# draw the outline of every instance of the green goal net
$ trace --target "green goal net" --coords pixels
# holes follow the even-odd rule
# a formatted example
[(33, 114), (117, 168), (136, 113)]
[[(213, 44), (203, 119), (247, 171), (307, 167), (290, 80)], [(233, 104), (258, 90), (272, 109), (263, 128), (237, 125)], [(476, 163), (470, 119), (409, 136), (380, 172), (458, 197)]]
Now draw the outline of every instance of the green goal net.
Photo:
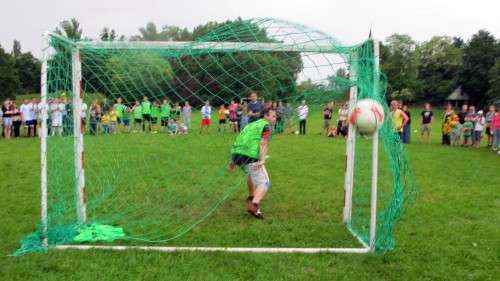
[[(227, 168), (230, 158), (230, 149), (239, 129), (245, 125), (249, 94), (256, 91), (260, 101), (278, 111), (278, 121), (273, 130), (269, 163), (271, 176), (281, 181), (273, 183), (270, 194), (293, 184), (296, 191), (310, 189), (310, 197), (304, 196), (303, 210), (312, 217), (325, 215), (324, 225), (331, 228), (342, 224), (346, 142), (342, 136), (335, 139), (318, 136), (324, 106), (333, 101), (336, 116), (339, 108), (349, 100), (349, 93), (356, 89), (355, 99), (372, 98), (384, 105), (386, 119), (379, 135), (380, 140), (377, 221), (375, 249), (386, 252), (394, 247), (393, 231), (395, 223), (415, 190), (406, 152), (394, 130), (385, 98), (385, 79), (378, 69), (372, 39), (357, 45), (345, 46), (323, 32), (290, 22), (267, 18), (235, 21), (214, 25), (212, 29), (189, 42), (95, 41), (73, 41), (55, 34), (48, 36), (44, 77), (46, 124), (46, 150), (42, 149), (42, 171), (45, 175), (47, 216), (40, 221), (35, 232), (25, 237), (17, 254), (33, 251), (42, 251), (53, 246), (66, 244), (173, 245), (186, 234), (201, 237), (192, 244), (203, 245), (208, 232), (231, 233), (244, 226), (225, 222), (230, 217), (216, 212), (225, 205), (235, 213), (243, 209), (236, 203), (243, 201), (246, 179), (243, 172), (230, 173)], [(355, 136), (351, 214), (343, 231), (349, 230), (366, 245), (370, 243), (371, 139)], [(297, 107), (304, 99), (309, 107), (308, 134), (302, 139), (295, 135), (298, 128)], [(278, 209), (272, 210), (276, 216), (300, 208), (295, 200), (287, 210), (287, 196), (283, 196)], [(294, 245), (283, 245), (276, 241), (263, 241), (262, 244), (244, 244), (252, 247), (275, 246), (308, 246), (298, 242)], [(331, 167), (316, 161), (325, 155), (337, 157)], [(278, 230), (294, 233), (293, 226), (278, 223)], [(207, 129), (201, 126), (203, 116), (210, 116), (211, 126)], [(322, 246), (335, 243), (335, 237), (330, 237), (317, 245)], [(212, 112), (201, 109), (208, 102)], [(315, 152), (313, 157), (299, 149)], [(211, 224), (203, 230), (208, 219)]]

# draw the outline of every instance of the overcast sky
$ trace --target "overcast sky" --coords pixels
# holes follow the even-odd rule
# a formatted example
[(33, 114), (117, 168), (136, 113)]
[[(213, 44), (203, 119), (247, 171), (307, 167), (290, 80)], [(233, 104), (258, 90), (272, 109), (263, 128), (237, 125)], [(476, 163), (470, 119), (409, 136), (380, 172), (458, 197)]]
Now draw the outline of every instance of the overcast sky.
[(39, 58), (41, 54), (42, 42), (41, 34), (45, 31), (52, 31), (62, 20), (74, 17), (80, 21), (85, 36), (96, 39), (104, 26), (115, 29), (119, 34), (132, 35), (138, 33), (138, 29), (150, 21), (155, 22), (159, 28), (164, 25), (175, 25), (191, 29), (195, 26), (210, 21), (222, 21), (228, 19), (234, 19), (239, 16), (245, 19), (256, 17), (273, 17), (300, 23), (327, 32), (344, 44), (350, 44), (360, 42), (366, 38), (372, 26), (374, 38), (383, 39), (394, 33), (405, 33), (420, 41), (427, 40), (435, 35), (459, 36), (467, 40), (480, 29), (485, 29), (500, 38), (500, 1), (496, 0), (386, 0), (371, 1), (349, 0), (214, 0), (210, 1), (180, 0), (61, 0), (5, 0), (0, 11), (0, 45), (10, 53), (13, 39), (20, 40), (23, 51), (31, 51)]

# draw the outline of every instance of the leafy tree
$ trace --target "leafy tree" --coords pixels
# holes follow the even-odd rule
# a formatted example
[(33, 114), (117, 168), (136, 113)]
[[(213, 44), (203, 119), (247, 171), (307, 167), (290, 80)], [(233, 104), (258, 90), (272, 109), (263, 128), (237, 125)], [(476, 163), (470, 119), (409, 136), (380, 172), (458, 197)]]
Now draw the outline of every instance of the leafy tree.
[(415, 93), (411, 91), (411, 90), (407, 88), (403, 88), (402, 90), (394, 91), (390, 93), (390, 98), (394, 100), (402, 100), (407, 102), (411, 102), (415, 101)]
[(109, 29), (108, 27), (104, 27), (101, 32), (100, 36), (99, 36), (102, 41), (114, 41), (116, 38), (116, 33), (114, 29)]
[(13, 45), (12, 56), (16, 57), (21, 55), (22, 53), (21, 48), (21, 44), (18, 40), (14, 40), (13, 43)]
[(76, 40), (80, 40), (82, 35), (82, 29), (80, 28), (80, 24), (77, 19), (73, 18), (69, 20), (65, 20), (60, 23), (60, 28), (62, 29), (56, 28), (55, 32), (58, 34), (63, 35), (71, 39)]
[(14, 98), (16, 94), (21, 91), (21, 84), (17, 75), (16, 71), (15, 62), (13, 58), (9, 54), (5, 52), (3, 48), (0, 45), (0, 100), (3, 101), (6, 97)]
[(167, 90), (170, 86), (170, 82), (173, 76), (172, 69), (168, 61), (157, 53), (146, 53), (130, 51), (130, 53), (117, 55), (111, 57), (104, 67), (106, 75), (100, 79), (106, 79), (107, 90), (112, 93), (121, 93), (127, 102), (131, 102), (137, 99), (140, 100), (145, 95), (154, 98), (155, 95)]
[[(296, 93), (296, 76), (302, 69), (302, 61), (299, 53), (289, 52), (252, 52), (216, 53), (212, 52), (189, 56), (180, 56), (168, 59), (175, 75), (172, 82), (169, 95), (177, 99), (187, 99), (190, 103), (197, 105), (199, 100), (212, 99), (216, 105), (236, 96), (246, 96), (250, 90), (255, 90), (266, 99), (284, 99), (289, 96)], [(211, 22), (195, 27), (192, 32), (175, 26), (163, 26), (160, 32), (154, 23), (149, 23), (139, 30), (140, 34), (133, 36), (133, 40), (142, 40), (153, 41), (157, 40), (172, 41), (191, 41), (200, 40), (204, 41), (259, 42), (271, 42), (266, 33), (256, 25), (242, 20), (238, 19), (234, 21), (218, 22)]]
[(389, 94), (393, 92), (400, 91), (404, 89), (413, 93), (420, 92), (421, 85), (418, 79), (418, 68), (419, 62), (418, 53), (416, 52), (417, 44), (409, 35), (393, 34), (387, 38), (381, 49), (381, 70), (387, 75), (388, 83), (388, 90)]
[(498, 57), (495, 62), (494, 66), (490, 69), (488, 74), (489, 78), (490, 89), (488, 91), (486, 96), (486, 100), (489, 102), (493, 102), (500, 99), (500, 57)]
[(456, 46), (454, 39), (444, 36), (435, 36), (428, 41), (423, 43), (418, 48), (419, 62), (419, 78), (422, 84), (422, 92), (416, 96), (417, 101), (440, 103), (457, 87), (457, 77), (462, 65), (462, 50)]
[(481, 30), (474, 35), (464, 48), (463, 67), (460, 73), (459, 82), (462, 86), (463, 90), (468, 93), (473, 103), (478, 104), (484, 104), (487, 100), (486, 94), (490, 89), (490, 81), (489, 72), (495, 63), (495, 59), (500, 56), (499, 46), (493, 35), (484, 30)]
[(18, 77), (22, 88), (25, 93), (35, 93), (39, 91), (40, 87), (40, 76), (41, 62), (36, 58), (29, 52), (27, 53), (23, 53), (14, 58), (15, 63), (15, 67), (17, 71)]

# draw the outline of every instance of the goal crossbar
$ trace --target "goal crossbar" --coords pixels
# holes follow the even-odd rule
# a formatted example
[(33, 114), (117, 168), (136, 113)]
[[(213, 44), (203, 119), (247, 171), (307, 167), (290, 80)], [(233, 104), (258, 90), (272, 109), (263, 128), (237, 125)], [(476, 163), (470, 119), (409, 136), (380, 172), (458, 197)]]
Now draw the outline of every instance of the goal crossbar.
[(274, 52), (328, 53), (333, 54), (341, 54), (346, 53), (347, 48), (340, 48), (333, 44), (319, 44), (313, 41), (309, 42), (293, 43), (271, 42), (224, 42), (202, 41), (129, 41), (125, 42), (119, 41), (72, 41), (62, 36), (55, 33), (48, 33), (47, 35), (72, 44), (76, 47), (94, 49), (122, 50), (126, 49), (135, 50), (147, 49), (176, 50), (183, 53), (188, 52), (204, 53), (223, 52), (236, 52), (251, 51)]

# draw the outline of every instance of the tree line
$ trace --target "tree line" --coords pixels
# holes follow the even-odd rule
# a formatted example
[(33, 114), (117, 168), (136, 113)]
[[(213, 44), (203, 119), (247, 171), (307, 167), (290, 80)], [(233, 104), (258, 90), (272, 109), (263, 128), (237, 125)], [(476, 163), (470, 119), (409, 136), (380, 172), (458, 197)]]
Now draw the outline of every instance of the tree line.
[[(500, 99), (500, 41), (487, 31), (480, 30), (465, 42), (463, 38), (444, 36), (434, 36), (429, 41), (418, 42), (408, 35), (394, 34), (385, 39), (381, 45), (381, 68), (387, 77), (388, 85), (388, 98), (402, 99), (407, 102), (418, 103), (425, 102), (442, 103), (454, 89), (461, 86), (475, 104), (484, 104)], [(277, 73), (278, 82), (267, 79), (269, 71), (264, 70), (256, 73), (251, 79), (259, 79), (266, 82), (246, 81), (263, 87), (255, 90), (270, 91), (269, 95), (274, 99), (282, 98), (288, 94), (300, 91), (301, 87), (296, 85), (295, 76), (303, 69), (299, 53), (255, 54), (251, 57), (243, 55), (237, 58), (242, 67), (241, 71), (257, 67), (256, 62)], [(38, 92), (40, 87), (40, 61), (29, 52), (22, 53), (20, 41), (14, 41), (12, 52), (8, 53), (0, 45), (0, 98), (13, 97), (17, 94), (34, 93)], [(230, 89), (211, 80), (209, 73), (218, 73), (221, 69), (208, 69), (203, 72), (188, 72), (191, 68), (203, 64), (203, 60), (195, 61), (184, 59), (164, 67), (176, 73), (178, 77), (177, 82), (173, 81), (169, 87), (173, 87), (182, 95), (188, 98), (193, 91), (200, 92), (205, 96), (209, 96), (211, 91), (218, 92), (231, 91), (240, 89)], [(138, 34), (129, 37), (128, 40), (143, 41), (194, 41), (227, 24), (243, 23), (240, 18), (234, 21), (218, 22), (210, 22), (199, 25), (191, 30), (171, 25), (166, 25), (159, 28), (151, 22), (140, 28)], [(83, 31), (77, 19), (61, 21), (55, 32), (75, 40), (82, 40)], [(125, 35), (120, 35), (112, 28), (104, 27), (98, 37), (104, 41), (121, 41), (126, 39)], [(246, 27), (253, 37), (263, 41), (270, 40), (264, 30), (260, 30), (256, 27)], [(180, 83), (185, 77), (198, 76), (187, 80), (198, 81), (210, 85), (203, 94), (203, 89), (197, 89), (200, 85)], [(112, 67), (125, 63), (118, 58), (110, 58), (107, 67)], [(235, 60), (226, 59), (221, 55), (220, 59), (222, 63), (218, 68), (233, 64)], [(231, 82), (232, 76), (220, 76), (220, 82)], [(99, 90), (106, 85), (93, 84), (88, 87)], [(145, 61), (158, 61), (154, 58), (139, 58)], [(231, 41), (235, 38), (220, 38), (219, 41)], [(215, 67), (207, 62), (206, 68)], [(232, 83), (236, 87), (242, 83)]]
[(387, 77), (388, 83), (388, 97), (418, 103), (424, 102), (441, 103), (457, 88), (461, 87), (464, 92), (468, 94), (472, 103), (482, 105), (492, 102), (500, 98), (500, 41), (487, 31), (481, 29), (466, 42), (461, 37), (435, 36), (429, 40), (421, 43), (417, 42), (408, 35), (396, 34), (389, 36), (381, 45), (381, 68)]

